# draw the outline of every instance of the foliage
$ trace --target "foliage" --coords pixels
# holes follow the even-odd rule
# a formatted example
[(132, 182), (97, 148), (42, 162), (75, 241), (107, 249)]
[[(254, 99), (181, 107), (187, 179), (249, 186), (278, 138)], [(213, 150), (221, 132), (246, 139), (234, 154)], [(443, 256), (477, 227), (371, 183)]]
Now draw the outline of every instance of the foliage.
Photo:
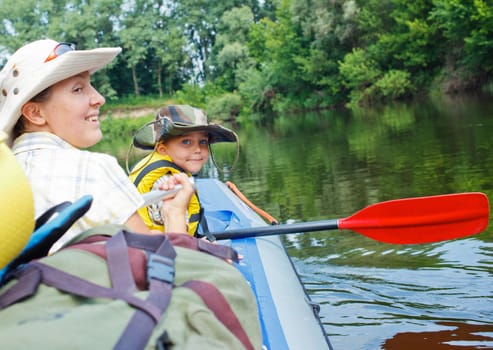
[(265, 75), (263, 75), (261, 71), (253, 67), (240, 73), (239, 74), (240, 83), (238, 88), (238, 92), (241, 96), (244, 102), (244, 109), (247, 115), (254, 111), (260, 110), (265, 111), (271, 109), (270, 101), (273, 89)]
[(92, 1), (72, 0), (64, 2), (53, 0), (3, 0), (0, 9), (0, 63), (25, 42), (47, 37), (77, 43), (78, 47), (122, 46), (123, 52), (108, 68), (94, 76), (94, 83), (105, 95), (109, 102), (125, 96), (172, 96), (177, 101), (203, 107), (217, 104), (223, 94), (228, 93), (241, 98), (241, 113), (249, 113), (325, 108), (350, 101), (354, 104), (384, 102), (434, 90), (447, 93), (490, 86), (493, 73), (493, 5), (488, 0), (365, 0), (255, 0), (195, 1), (97, 0)]
[(174, 95), (174, 99), (176, 100), (178, 104), (186, 104), (191, 105), (197, 107), (201, 107), (205, 105), (206, 97), (204, 90), (200, 88), (197, 84), (185, 84), (183, 88)]
[(252, 11), (248, 6), (243, 6), (224, 12), (218, 25), (219, 32), (211, 55), (211, 63), (213, 67), (213, 76), (215, 83), (230, 91), (234, 91), (238, 86), (240, 81), (238, 77), (242, 71), (246, 70), (254, 64), (250, 57), (247, 45), (248, 35), (251, 26), (254, 22), (254, 16)]
[(173, 97), (177, 104), (186, 104), (205, 109), (206, 106), (209, 100), (218, 96), (219, 96), (225, 92), (221, 87), (215, 84), (211, 83), (207, 83), (202, 86), (195, 84), (188, 84), (184, 85), (183, 89), (174, 94)]
[(375, 83), (375, 86), (378, 90), (378, 92), (383, 98), (391, 100), (395, 100), (399, 98), (404, 97), (412, 92), (412, 85), (410, 81), (410, 73), (406, 71), (400, 70), (392, 70), (385, 73), (384, 76)]
[(114, 100), (107, 101), (105, 105), (101, 108), (104, 110), (130, 110), (144, 106), (148, 108), (158, 108), (165, 104), (175, 104), (174, 100), (169, 97), (161, 97), (157, 95), (135, 96), (137, 95), (126, 95)]
[(209, 119), (213, 120), (228, 121), (235, 118), (239, 113), (242, 107), (242, 101), (240, 95), (233, 93), (225, 93), (225, 94), (209, 99), (209, 101), (206, 108)]
[(339, 63), (340, 71), (343, 80), (343, 84), (347, 89), (351, 91), (351, 104), (370, 103), (374, 96), (372, 96), (373, 85), (382, 74), (375, 61), (368, 57), (362, 49), (354, 49), (353, 51), (345, 56), (343, 61)]
[(461, 63), (466, 66), (474, 68), (482, 72), (490, 72), (493, 68), (493, 63), (491, 63), (491, 56), (493, 52), (493, 5), (490, 1), (478, 0), (465, 2), (457, 0), (440, 0), (435, 2), (435, 8), (431, 12), (431, 16), (442, 30), (444, 36), (454, 47), (453, 53), (454, 63)]

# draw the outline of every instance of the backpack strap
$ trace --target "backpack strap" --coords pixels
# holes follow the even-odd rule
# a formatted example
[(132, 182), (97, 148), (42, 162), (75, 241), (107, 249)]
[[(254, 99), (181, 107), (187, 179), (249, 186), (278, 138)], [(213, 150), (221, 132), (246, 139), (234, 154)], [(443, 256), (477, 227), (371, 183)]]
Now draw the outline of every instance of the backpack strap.
[(167, 233), (166, 235), (174, 245), (199, 251), (215, 256), (224, 260), (231, 260), (235, 262), (239, 262), (238, 254), (234, 249), (228, 246), (220, 244), (214, 244), (202, 239), (198, 239), (185, 234), (175, 233)]
[(245, 331), (228, 302), (221, 292), (212, 284), (204, 281), (195, 280), (191, 280), (184, 283), (182, 286), (190, 289), (200, 296), (204, 303), (214, 314), (219, 321), (223, 323), (225, 327), (227, 327), (230, 332), (234, 334), (247, 350), (254, 350), (254, 347)]
[(112, 239), (108, 240), (104, 246), (106, 254), (106, 258), (111, 279), (112, 287), (128, 293), (134, 293), (137, 289), (132, 272), (128, 249), (125, 238), (122, 234), (118, 234)]
[[(218, 320), (223, 323), (228, 330), (237, 337), (247, 350), (255, 350), (249, 338), (228, 302), (221, 292), (213, 284), (202, 281), (194, 280), (185, 282), (182, 286), (189, 288), (199, 295), (206, 305), (215, 315)], [(221, 255), (222, 258), (238, 259), (236, 252), (232, 248), (222, 245), (214, 244), (182, 234), (169, 234), (164, 236), (150, 236), (158, 239), (162, 237), (163, 242), (156, 252), (165, 255), (170, 255), (169, 248), (173, 249), (170, 242), (178, 246), (207, 252), (209, 251), (215, 256)], [(149, 338), (155, 325), (153, 324), (144, 324), (142, 319), (143, 313), (137, 311), (127, 326), (115, 349), (133, 349), (142, 348), (146, 345)], [(149, 287), (150, 292), (147, 301), (155, 297), (154, 304), (161, 303), (163, 314), (169, 303), (173, 285), (173, 276), (169, 276), (166, 281), (170, 283), (161, 287), (170, 288), (163, 291), (159, 291), (155, 288)], [(152, 247), (148, 247), (149, 239), (142, 239), (149, 236), (124, 232), (129, 246), (151, 251)], [(166, 261), (152, 260), (156, 257), (151, 254), (148, 258), (148, 279), (153, 277), (153, 269), (159, 270), (164, 266), (159, 266)], [(139, 337), (146, 331), (150, 332), (144, 343), (137, 342)], [(168, 338), (165, 336), (159, 338), (158, 342), (162, 342), (163, 347), (167, 345), (164, 341)], [(161, 273), (160, 276), (167, 275)], [(156, 262), (157, 266), (153, 267)], [(165, 244), (169, 243), (169, 247)]]
[[(149, 254), (147, 265), (147, 277), (149, 284), (149, 292), (146, 301), (156, 306), (159, 310), (161, 316), (166, 309), (171, 298), (174, 278), (174, 260), (176, 257), (176, 253), (170, 241), (164, 236), (148, 236), (121, 232), (118, 236), (125, 238), (138, 236), (139, 238), (146, 237), (148, 241), (154, 241), (156, 238), (163, 237), (162, 242), (156, 250), (154, 245), (154, 248)], [(158, 321), (149, 318), (146, 313), (137, 309), (114, 348), (119, 350), (130, 349), (143, 349), (146, 345)], [(152, 252), (155, 248), (155, 253)]]
[[(31, 296), (36, 293), (38, 287), (41, 282), (41, 274), (39, 270), (33, 266), (29, 265), (22, 270), (24, 278), (19, 278), (18, 282), (11, 287), (0, 296), (0, 311), (14, 304), (19, 301), (27, 298)], [(17, 276), (17, 271), (12, 274)]]
[(159, 321), (161, 316), (156, 308), (143, 300), (132, 295), (121, 293), (114, 289), (100, 286), (58, 269), (40, 262), (31, 262), (26, 268), (22, 268), (19, 272), (19, 281), (0, 296), (0, 309), (3, 309), (15, 303), (31, 296), (35, 294), (39, 285), (43, 283), (64, 292), (88, 298), (98, 298), (121, 299), (133, 306), (146, 312), (151, 317)]
[[(145, 235), (125, 232), (125, 236), (129, 247), (128, 251), (133, 277), (138, 290), (148, 290), (148, 285), (145, 272), (148, 260), (144, 251), (151, 251), (161, 244), (167, 236), (173, 245), (203, 252), (217, 257), (224, 260), (239, 261), (237, 252), (231, 247), (219, 244), (212, 244), (202, 239), (198, 239), (184, 234), (174, 234), (172, 233), (164, 235), (152, 236), (152, 239)], [(78, 249), (88, 251), (99, 256), (103, 259), (107, 260), (105, 245), (101, 244), (94, 244), (94, 243), (107, 241), (111, 236), (101, 235), (97, 234), (88, 236), (77, 242), (65, 248), (68, 249)]]
[[(180, 233), (168, 233), (164, 235), (155, 235), (153, 240), (148, 240), (146, 235), (125, 232), (125, 236), (129, 247), (143, 250), (152, 251), (167, 237), (173, 245), (203, 252), (217, 257), (224, 260), (231, 260), (235, 262), (239, 262), (238, 255), (234, 249), (228, 246), (220, 244), (213, 244), (202, 239), (198, 239), (188, 235)], [(76, 248), (90, 251), (106, 259), (104, 251), (100, 246), (91, 244), (100, 241), (108, 240), (110, 236), (102, 235), (91, 235), (67, 247), (68, 248)], [(133, 260), (132, 251), (130, 249), (130, 259)]]

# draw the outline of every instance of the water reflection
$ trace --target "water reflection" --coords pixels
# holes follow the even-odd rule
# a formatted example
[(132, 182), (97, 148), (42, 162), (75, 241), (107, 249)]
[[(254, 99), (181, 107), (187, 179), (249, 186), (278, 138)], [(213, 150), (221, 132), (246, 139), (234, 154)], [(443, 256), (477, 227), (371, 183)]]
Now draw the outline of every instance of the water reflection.
[(436, 331), (414, 332), (405, 332), (396, 334), (393, 338), (386, 340), (381, 349), (390, 350), (414, 350), (419, 348), (421, 350), (448, 350), (456, 348), (466, 348), (489, 349), (493, 348), (493, 325), (470, 324), (455, 322), (439, 322), (435, 324), (440, 328), (445, 328), (447, 329)]

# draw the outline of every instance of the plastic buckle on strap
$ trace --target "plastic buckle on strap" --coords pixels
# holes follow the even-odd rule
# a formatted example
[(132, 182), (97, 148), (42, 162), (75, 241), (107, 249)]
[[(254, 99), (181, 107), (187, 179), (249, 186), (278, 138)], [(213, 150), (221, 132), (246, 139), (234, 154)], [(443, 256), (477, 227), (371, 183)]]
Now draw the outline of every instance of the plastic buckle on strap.
[(173, 284), (174, 278), (174, 260), (172, 259), (154, 254), (151, 253), (148, 257), (147, 270), (147, 282), (150, 283), (151, 279), (155, 279), (163, 281), (168, 283)]

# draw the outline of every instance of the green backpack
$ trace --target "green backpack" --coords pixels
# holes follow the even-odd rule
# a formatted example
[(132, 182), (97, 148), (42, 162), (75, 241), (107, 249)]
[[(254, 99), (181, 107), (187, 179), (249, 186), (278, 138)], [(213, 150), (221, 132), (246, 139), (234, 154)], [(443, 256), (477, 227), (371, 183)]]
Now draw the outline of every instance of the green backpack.
[[(149, 236), (127, 232), (119, 227), (111, 236), (89, 232), (54, 254), (23, 265), (8, 275), (7, 281), (0, 289), (0, 344), (3, 349), (246, 349), (262, 349), (262, 341), (256, 301), (250, 287), (238, 270), (223, 260), (236, 258), (234, 250), (224, 245), (214, 244), (182, 234)], [(107, 229), (100, 228), (100, 232), (107, 233)]]

